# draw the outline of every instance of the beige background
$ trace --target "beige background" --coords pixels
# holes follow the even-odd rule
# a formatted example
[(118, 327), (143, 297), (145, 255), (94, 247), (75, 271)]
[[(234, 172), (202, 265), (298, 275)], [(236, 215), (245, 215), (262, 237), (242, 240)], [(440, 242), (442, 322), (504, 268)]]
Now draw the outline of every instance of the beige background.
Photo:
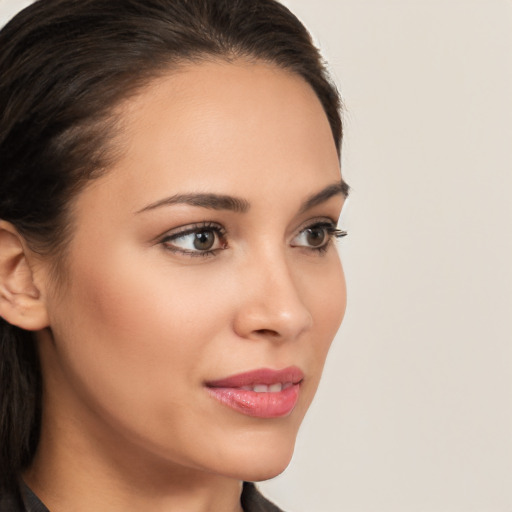
[[(287, 0), (288, 4), (313, 32), (332, 67), (346, 103), (346, 135), (343, 160), (344, 173), (353, 190), (342, 224), (351, 234), (340, 246), (349, 285), (349, 304), (346, 319), (334, 345), (316, 401), (299, 437), (295, 458), (285, 475), (261, 485), (267, 494), (289, 512), (512, 512), (512, 237), (512, 0)], [(0, 0), (0, 22), (28, 1)]]

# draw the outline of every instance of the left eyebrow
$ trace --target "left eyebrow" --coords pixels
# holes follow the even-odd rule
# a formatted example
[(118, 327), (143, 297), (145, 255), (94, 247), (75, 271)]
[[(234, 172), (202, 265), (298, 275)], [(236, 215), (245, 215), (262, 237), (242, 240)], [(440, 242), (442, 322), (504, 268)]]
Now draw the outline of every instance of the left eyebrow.
[(300, 208), (299, 213), (304, 213), (315, 206), (323, 203), (335, 196), (340, 195), (347, 197), (350, 189), (348, 185), (345, 181), (341, 180), (341, 181), (330, 185), (306, 199), (302, 204)]

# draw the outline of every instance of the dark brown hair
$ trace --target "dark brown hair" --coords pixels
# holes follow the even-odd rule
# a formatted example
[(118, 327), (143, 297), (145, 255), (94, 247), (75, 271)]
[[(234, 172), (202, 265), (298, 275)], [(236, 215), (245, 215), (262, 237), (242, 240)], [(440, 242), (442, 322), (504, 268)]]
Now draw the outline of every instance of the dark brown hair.
[[(208, 59), (232, 60), (238, 58), (265, 61), (303, 77), (316, 92), (329, 121), (339, 155), (342, 135), (339, 95), (329, 79), (323, 62), (306, 29), (286, 7), (272, 0), (39, 0), (19, 14), (0, 31), (0, 218), (12, 223), (36, 252), (53, 254), (57, 263), (71, 231), (68, 213), (69, 202), (85, 183), (107, 168), (116, 156), (109, 144), (115, 134), (115, 107), (157, 76), (167, 73), (178, 65)], [(31, 462), (39, 435), (41, 380), (37, 354), (31, 334), (0, 320), (0, 487), (13, 486), (18, 473)]]

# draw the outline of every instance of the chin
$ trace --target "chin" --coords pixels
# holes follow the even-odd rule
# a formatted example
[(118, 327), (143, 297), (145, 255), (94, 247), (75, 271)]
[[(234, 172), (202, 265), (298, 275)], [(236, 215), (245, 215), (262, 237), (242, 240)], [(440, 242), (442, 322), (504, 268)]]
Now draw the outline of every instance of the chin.
[(291, 460), (291, 454), (290, 456), (279, 460), (275, 458), (272, 460), (266, 460), (262, 458), (256, 459), (248, 462), (246, 467), (229, 475), (239, 480), (257, 482), (271, 479), (281, 474), (288, 466)]
[(285, 471), (289, 464), (291, 460), (291, 456), (285, 461), (281, 461), (281, 463), (274, 463), (268, 466), (257, 467), (253, 468), (248, 476), (243, 478), (245, 481), (249, 481), (258, 482), (268, 480), (276, 477)]
[(240, 480), (251, 481), (264, 481), (275, 477), (282, 473), (288, 466), (293, 455), (295, 444), (296, 433), (283, 438), (283, 436), (259, 435), (250, 440), (246, 440), (245, 444), (238, 444), (236, 452), (231, 454), (230, 461), (227, 456), (224, 459), (223, 471), (230, 467), (229, 476), (233, 477)]
[(242, 427), (239, 423), (236, 429), (231, 430), (228, 435), (219, 440), (216, 452), (218, 459), (222, 460), (224, 473), (239, 480), (254, 481), (262, 481), (271, 479), (281, 474), (289, 465), (294, 452), (297, 434), (307, 409), (306, 403), (296, 408), (290, 416), (268, 420), (257, 420), (255, 424), (253, 419), (249, 419)]

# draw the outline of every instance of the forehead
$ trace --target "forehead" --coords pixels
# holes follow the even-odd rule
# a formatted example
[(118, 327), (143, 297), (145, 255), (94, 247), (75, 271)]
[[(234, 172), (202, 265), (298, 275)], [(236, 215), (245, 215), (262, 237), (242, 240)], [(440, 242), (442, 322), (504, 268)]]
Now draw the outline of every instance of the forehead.
[(301, 77), (266, 63), (240, 61), (228, 63), (221, 61), (189, 65), (156, 80), (121, 106), (119, 143), (122, 147), (121, 157), (107, 176), (111, 180), (120, 179), (120, 194), (130, 195), (130, 183), (139, 183), (136, 191), (140, 198), (140, 204), (133, 204), (136, 209), (144, 208), (146, 201), (156, 200), (162, 193), (210, 192), (246, 196), (256, 192), (261, 196), (279, 186), (289, 186), (291, 180), (299, 178), (308, 191), (321, 188), (324, 183), (339, 181), (340, 173), (335, 144), (327, 118), (313, 90)]

